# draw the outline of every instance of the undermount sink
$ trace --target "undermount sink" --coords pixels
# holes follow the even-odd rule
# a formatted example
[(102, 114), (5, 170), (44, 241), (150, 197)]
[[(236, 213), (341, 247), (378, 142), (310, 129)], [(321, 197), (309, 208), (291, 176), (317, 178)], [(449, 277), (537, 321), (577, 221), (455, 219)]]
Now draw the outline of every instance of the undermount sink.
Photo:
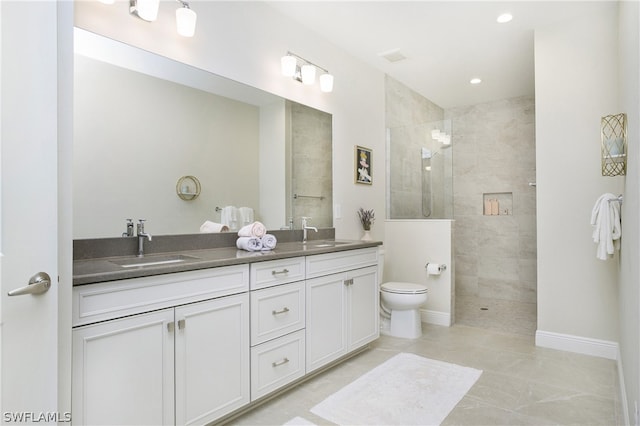
[(142, 267), (163, 265), (167, 264), (180, 263), (192, 260), (197, 260), (200, 258), (184, 255), (152, 255), (139, 258), (131, 258), (119, 260), (113, 260), (110, 262), (125, 268)]

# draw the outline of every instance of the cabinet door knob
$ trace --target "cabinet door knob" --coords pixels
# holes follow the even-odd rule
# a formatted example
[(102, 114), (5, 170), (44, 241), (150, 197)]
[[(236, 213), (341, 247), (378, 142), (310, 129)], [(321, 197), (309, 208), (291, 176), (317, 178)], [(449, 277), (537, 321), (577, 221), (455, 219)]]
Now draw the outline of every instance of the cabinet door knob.
[(184, 319), (182, 319), (178, 321), (178, 328), (181, 330), (185, 328), (186, 326), (186, 320)]
[(348, 280), (344, 280), (344, 285), (353, 285), (353, 281), (354, 283), (353, 279), (346, 279)]
[(169, 332), (173, 332), (175, 329), (175, 324), (172, 320), (172, 322), (168, 322), (167, 324), (167, 328)]

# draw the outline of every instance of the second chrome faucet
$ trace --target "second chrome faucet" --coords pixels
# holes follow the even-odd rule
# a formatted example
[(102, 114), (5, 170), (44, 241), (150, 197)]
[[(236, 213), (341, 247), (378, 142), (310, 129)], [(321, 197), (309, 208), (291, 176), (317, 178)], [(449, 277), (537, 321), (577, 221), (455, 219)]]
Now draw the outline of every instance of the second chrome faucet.
[(139, 223), (137, 225), (138, 248), (137, 257), (144, 257), (144, 239), (147, 238), (150, 242), (153, 237), (144, 230), (144, 225), (145, 219), (139, 219)]
[(308, 230), (312, 230), (318, 233), (318, 229), (316, 227), (308, 226), (307, 223), (308, 220), (312, 218), (308, 217), (303, 217), (301, 218), (302, 222), (303, 237), (302, 241), (303, 243), (307, 242), (307, 232)]

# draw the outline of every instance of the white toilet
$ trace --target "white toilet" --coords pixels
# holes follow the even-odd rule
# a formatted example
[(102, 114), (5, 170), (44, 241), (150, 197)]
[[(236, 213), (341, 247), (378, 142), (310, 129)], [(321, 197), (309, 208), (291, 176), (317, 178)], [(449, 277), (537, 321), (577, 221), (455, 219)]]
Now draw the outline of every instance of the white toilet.
[(402, 282), (388, 282), (381, 285), (381, 299), (382, 307), (390, 311), (391, 316), (388, 334), (395, 337), (408, 338), (416, 339), (422, 335), (421, 318), (419, 307), (427, 301), (427, 287), (421, 284)]

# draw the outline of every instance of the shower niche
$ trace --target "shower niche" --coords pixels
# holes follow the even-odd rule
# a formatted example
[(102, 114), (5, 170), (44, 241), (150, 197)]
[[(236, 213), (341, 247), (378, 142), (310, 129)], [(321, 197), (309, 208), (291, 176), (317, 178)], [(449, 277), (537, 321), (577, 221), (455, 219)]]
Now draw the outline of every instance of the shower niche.
[(483, 216), (505, 216), (513, 214), (513, 192), (492, 192), (490, 193), (483, 193)]

